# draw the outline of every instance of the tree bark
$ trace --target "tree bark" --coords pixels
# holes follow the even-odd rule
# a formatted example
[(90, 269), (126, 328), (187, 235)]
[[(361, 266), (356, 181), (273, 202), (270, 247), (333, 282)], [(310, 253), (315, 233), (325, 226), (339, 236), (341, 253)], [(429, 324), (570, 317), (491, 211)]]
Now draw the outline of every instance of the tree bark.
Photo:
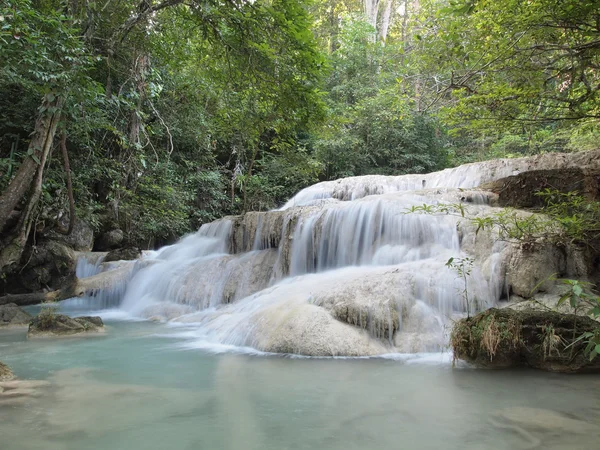
[(23, 199), (28, 191), (32, 188), (31, 184), (34, 177), (41, 165), (42, 160), (45, 160), (51, 148), (60, 116), (63, 103), (62, 97), (49, 94), (43, 97), (41, 109), (36, 121), (34, 131), (28, 149), (28, 154), (20, 166), (17, 173), (0, 197), (0, 232), (5, 232), (4, 228), (10, 215)]
[(378, 13), (380, 2), (380, 0), (364, 0), (364, 9), (367, 20), (367, 22), (371, 25), (376, 29), (377, 27), (377, 21)]
[(30, 293), (26, 294), (20, 294), (8, 295), (0, 297), (0, 305), (13, 303), (19, 306), (33, 305), (45, 302), (55, 302), (75, 297), (82, 297), (86, 292), (78, 286), (78, 281), (76, 278), (72, 283), (61, 289), (54, 291)]
[(66, 144), (66, 132), (63, 132), (61, 138), (60, 144), (64, 167), (66, 179), (68, 199), (69, 199), (69, 223), (67, 231), (66, 229), (66, 234), (69, 235), (71, 234), (74, 226), (76, 216), (75, 209), (75, 204), (72, 185), (72, 181), (70, 165), (68, 154), (68, 150)]
[(392, 22), (392, 13), (394, 4), (394, 0), (386, 0), (385, 8), (383, 12), (379, 34), (379, 38), (384, 44), (386, 41), (389, 28)]
[[(7, 242), (2, 242), (3, 246), (0, 251), (0, 273), (7, 272), (9, 268), (20, 260), (26, 245), (33, 221), (33, 215), (42, 192), (42, 185), (45, 165), (52, 148), (52, 139), (47, 139), (38, 165), (33, 184), (30, 188), (30, 192), (29, 197), (22, 212), (16, 227), (8, 236)], [(50, 124), (51, 132), (53, 139), (61, 112), (57, 111), (53, 116)]]

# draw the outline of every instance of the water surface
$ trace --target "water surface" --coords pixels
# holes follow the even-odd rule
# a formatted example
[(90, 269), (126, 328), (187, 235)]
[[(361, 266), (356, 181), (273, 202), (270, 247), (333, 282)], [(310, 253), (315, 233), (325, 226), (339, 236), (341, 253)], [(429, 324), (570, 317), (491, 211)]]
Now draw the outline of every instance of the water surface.
[[(194, 337), (193, 328), (170, 327), (165, 324), (107, 319), (106, 336), (28, 341), (24, 331), (0, 331), (0, 357), (21, 379), (45, 379), (52, 384), (22, 406), (0, 407), (0, 437), (2, 450), (58, 449), (79, 450), (221, 449), (228, 450), (388, 449), (516, 449), (535, 448), (556, 449), (598, 449), (600, 424), (600, 378), (595, 376), (566, 376), (534, 371), (483, 371), (464, 368), (452, 369), (448, 355), (433, 354), (408, 357), (359, 359), (328, 359), (298, 358), (228, 351), (227, 347), (203, 347)], [(516, 407), (538, 408), (541, 419), (515, 425), (502, 413)], [(555, 419), (558, 412), (576, 423), (592, 424), (596, 431), (566, 430)]]

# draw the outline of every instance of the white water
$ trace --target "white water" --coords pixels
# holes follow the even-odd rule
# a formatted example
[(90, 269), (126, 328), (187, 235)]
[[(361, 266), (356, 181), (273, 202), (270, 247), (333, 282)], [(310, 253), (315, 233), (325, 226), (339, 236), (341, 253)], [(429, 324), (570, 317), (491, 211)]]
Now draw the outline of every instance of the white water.
[(344, 201), (351, 201), (368, 196), (407, 191), (414, 191), (433, 188), (474, 188), (483, 183), (517, 174), (526, 167), (526, 161), (522, 159), (507, 159), (494, 161), (496, 164), (490, 167), (490, 162), (468, 164), (434, 173), (397, 176), (372, 175), (366, 176), (350, 177), (337, 180), (318, 183), (302, 190), (285, 204), (281, 209), (314, 204), (321, 200), (333, 198)]
[[(209, 224), (175, 244), (147, 254), (137, 262), (131, 279), (107, 292), (96, 293), (97, 307), (118, 307), (131, 316), (193, 324), (199, 345), (251, 347), (261, 351), (323, 356), (353, 356), (441, 351), (446, 348), (449, 322), (457, 317), (492, 305), (499, 300), (504, 288), (504, 267), (501, 256), (502, 244), (492, 246), (476, 258), (466, 284), (446, 263), (451, 258), (459, 259), (467, 256), (463, 247), (475, 248), (475, 236), (459, 224), (459, 218), (451, 215), (407, 214), (407, 209), (416, 205), (467, 200), (476, 211), (487, 211), (487, 198), (481, 194), (461, 190), (519, 170), (506, 162), (486, 171), (476, 164), (431, 174), (393, 177), (359, 177), (318, 184), (302, 191), (281, 210), (239, 218), (227, 218)], [(251, 250), (232, 255), (233, 248)], [(75, 307), (90, 299), (75, 301)], [(293, 203), (310, 206), (292, 207)]]
[[(115, 283), (106, 288), (88, 294), (84, 296), (66, 300), (62, 302), (62, 308), (67, 310), (72, 309), (88, 309), (99, 310), (109, 308), (113, 308), (119, 306), (127, 288), (127, 280)], [(78, 258), (76, 266), (76, 276), (81, 279), (99, 274), (104, 271), (112, 269), (115, 263), (104, 263), (105, 253), (82, 253)]]
[(105, 254), (97, 254), (89, 253), (91, 254), (82, 253), (78, 258), (76, 266), (76, 276), (79, 278), (84, 278), (92, 276), (97, 274), (102, 271), (101, 265), (105, 257)]

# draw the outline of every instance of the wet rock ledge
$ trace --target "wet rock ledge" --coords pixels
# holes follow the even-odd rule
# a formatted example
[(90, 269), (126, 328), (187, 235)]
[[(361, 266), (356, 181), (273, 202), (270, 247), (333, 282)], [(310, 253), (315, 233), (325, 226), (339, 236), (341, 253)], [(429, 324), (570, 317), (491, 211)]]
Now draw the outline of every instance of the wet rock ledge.
[(585, 332), (600, 332), (600, 323), (588, 317), (551, 311), (529, 310), (519, 311), (508, 308), (499, 309), (493, 308), (472, 317), (462, 319), (455, 323), (451, 335), (451, 342), (455, 358), (464, 360), (479, 367), (496, 369), (523, 366), (555, 372), (568, 373), (600, 372), (600, 357), (591, 360), (585, 351), (586, 343), (582, 340), (576, 341)]
[(88, 316), (72, 318), (61, 314), (44, 314), (42, 313), (31, 320), (29, 327), (27, 336), (30, 338), (71, 336), (75, 335), (100, 333), (105, 331), (103, 322), (101, 318), (97, 316)]

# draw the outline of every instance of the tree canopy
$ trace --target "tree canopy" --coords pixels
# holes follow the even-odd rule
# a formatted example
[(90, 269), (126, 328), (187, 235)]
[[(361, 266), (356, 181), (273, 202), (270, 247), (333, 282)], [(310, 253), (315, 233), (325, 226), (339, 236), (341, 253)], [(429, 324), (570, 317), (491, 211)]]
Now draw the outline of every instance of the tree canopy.
[(471, 160), (557, 150), (571, 151), (596, 147), (600, 137), (600, 9), (597, 2), (569, 0), (492, 1), (488, 0), (262, 0), (132, 0), (100, 2), (90, 0), (6, 0), (0, 7), (0, 226), (2, 230), (0, 272), (17, 266), (25, 248), (35, 242), (35, 234), (49, 230), (70, 231), (75, 216), (91, 225), (97, 233), (121, 229), (128, 244), (154, 248), (223, 215), (277, 207), (298, 190), (317, 181), (364, 174), (397, 174), (432, 171)]

